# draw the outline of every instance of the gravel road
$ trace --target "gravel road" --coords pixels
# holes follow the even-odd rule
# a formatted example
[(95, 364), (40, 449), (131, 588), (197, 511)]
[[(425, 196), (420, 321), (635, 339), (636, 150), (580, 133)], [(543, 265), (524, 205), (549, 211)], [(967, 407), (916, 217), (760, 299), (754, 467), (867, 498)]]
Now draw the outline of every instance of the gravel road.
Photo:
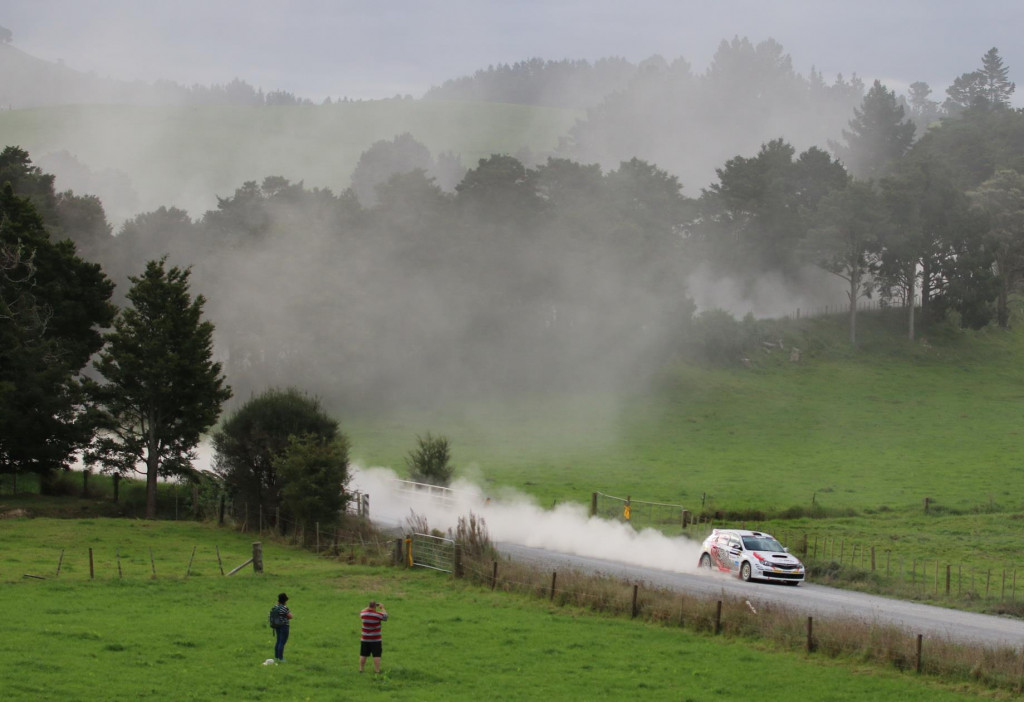
[(560, 553), (508, 543), (498, 543), (499, 551), (513, 560), (532, 564), (553, 571), (569, 569), (586, 573), (601, 574), (644, 586), (712, 597), (729, 596), (748, 600), (758, 609), (767, 605), (782, 606), (824, 622), (831, 618), (853, 619), (899, 627), (911, 634), (921, 634), (928, 638), (979, 644), (992, 647), (1024, 648), (1024, 620), (966, 612), (828, 587), (807, 582), (795, 587), (783, 584), (744, 582), (727, 575), (707, 572), (682, 573), (624, 564), (592, 558)]

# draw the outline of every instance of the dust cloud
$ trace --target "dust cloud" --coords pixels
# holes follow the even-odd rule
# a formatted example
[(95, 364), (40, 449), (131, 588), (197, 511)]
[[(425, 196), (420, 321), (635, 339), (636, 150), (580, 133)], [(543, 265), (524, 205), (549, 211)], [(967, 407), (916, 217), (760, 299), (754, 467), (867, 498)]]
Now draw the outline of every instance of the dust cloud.
[(508, 487), (493, 493), (486, 493), (476, 484), (457, 480), (444, 496), (407, 490), (394, 471), (380, 467), (365, 468), (353, 466), (351, 488), (369, 495), (371, 519), (378, 524), (404, 527), (412, 514), (425, 518), (431, 529), (454, 532), (460, 517), (468, 518), (471, 513), (483, 519), (492, 542), (504, 542), (557, 552), (682, 573), (698, 572), (699, 543), (680, 537), (670, 537), (654, 529), (645, 528), (638, 531), (628, 524), (589, 515), (585, 506), (578, 503), (561, 503), (551, 509), (541, 508), (529, 497)]

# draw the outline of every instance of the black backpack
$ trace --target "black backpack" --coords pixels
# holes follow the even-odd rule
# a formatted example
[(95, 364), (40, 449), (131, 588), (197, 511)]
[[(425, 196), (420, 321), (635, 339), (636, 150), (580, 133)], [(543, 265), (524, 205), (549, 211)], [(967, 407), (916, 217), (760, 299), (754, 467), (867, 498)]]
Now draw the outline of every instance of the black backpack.
[(268, 620), (271, 627), (276, 628), (287, 625), (288, 621), (287, 617), (279, 606), (275, 605), (270, 611), (268, 615)]

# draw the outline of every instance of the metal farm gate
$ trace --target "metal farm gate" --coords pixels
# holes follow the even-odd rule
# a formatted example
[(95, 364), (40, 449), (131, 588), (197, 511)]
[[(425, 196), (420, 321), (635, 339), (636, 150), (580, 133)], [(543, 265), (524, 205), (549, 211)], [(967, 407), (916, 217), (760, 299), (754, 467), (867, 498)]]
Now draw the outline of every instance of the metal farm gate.
[(413, 533), (407, 540), (408, 551), (407, 556), (409, 565), (430, 568), (453, 574), (456, 568), (456, 545), (454, 540), (421, 533)]

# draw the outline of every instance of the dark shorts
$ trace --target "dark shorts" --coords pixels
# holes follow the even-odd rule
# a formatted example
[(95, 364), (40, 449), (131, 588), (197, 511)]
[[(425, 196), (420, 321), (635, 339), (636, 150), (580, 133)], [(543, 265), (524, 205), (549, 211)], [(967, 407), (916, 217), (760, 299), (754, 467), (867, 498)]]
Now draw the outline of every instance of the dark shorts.
[(369, 657), (380, 658), (382, 655), (382, 641), (361, 641), (360, 650), (360, 657)]

